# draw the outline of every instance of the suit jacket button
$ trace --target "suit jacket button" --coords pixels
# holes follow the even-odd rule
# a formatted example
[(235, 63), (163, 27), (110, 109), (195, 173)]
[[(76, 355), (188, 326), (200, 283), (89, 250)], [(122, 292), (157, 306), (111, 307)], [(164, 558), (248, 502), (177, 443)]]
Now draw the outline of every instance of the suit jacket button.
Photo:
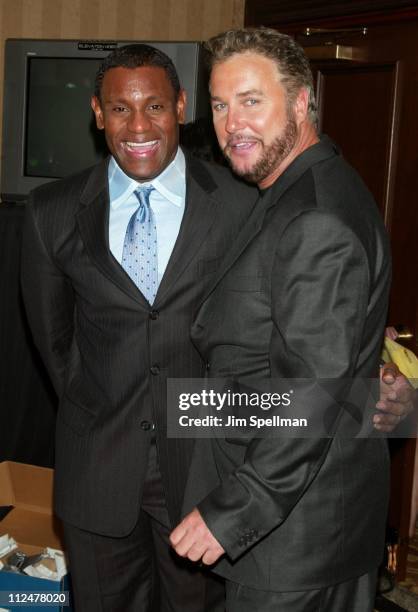
[(151, 374), (155, 376), (159, 375), (160, 371), (160, 367), (156, 364), (152, 366), (151, 366), (150, 370)]
[(148, 431), (154, 429), (154, 424), (149, 421), (145, 420), (144, 420), (140, 422), (140, 426), (144, 431)]
[(157, 320), (159, 316), (159, 312), (156, 310), (151, 310), (149, 313), (149, 318), (152, 320)]

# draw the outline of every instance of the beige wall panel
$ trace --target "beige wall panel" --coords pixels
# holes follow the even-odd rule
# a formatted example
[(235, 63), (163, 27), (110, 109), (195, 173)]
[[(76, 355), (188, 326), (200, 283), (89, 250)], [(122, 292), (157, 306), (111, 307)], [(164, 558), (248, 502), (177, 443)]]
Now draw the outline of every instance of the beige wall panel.
[(23, 0), (17, 0), (12, 4), (9, 2), (3, 0), (1, 9), (1, 23), (0, 32), (3, 39), (4, 36), (11, 37), (18, 37), (22, 29), (23, 3)]
[[(173, 17), (171, 13), (171, 9), (172, 3), (168, 0), (154, 0), (152, 11), (152, 20), (150, 34), (157, 40), (170, 40), (170, 22)], [(183, 9), (187, 5), (187, 0), (182, 0), (181, 4)], [(177, 37), (173, 37), (174, 41)]]
[(136, 8), (136, 2), (126, 2), (126, 0), (118, 0), (117, 5), (118, 7), (116, 23), (116, 38), (124, 38), (128, 40), (133, 39), (135, 35), (134, 31)]
[(176, 10), (171, 12), (170, 17), (168, 20), (169, 32), (168, 39), (173, 40), (182, 40), (188, 38), (188, 2), (183, 2), (176, 6)]
[(0, 0), (0, 116), (2, 112), (3, 86), (4, 41), (8, 38), (55, 38), (78, 39), (159, 40), (202, 40), (225, 29), (242, 26), (244, 21), (245, 0), (4, 0)]
[(115, 0), (100, 0), (100, 11), (97, 17), (98, 33), (98, 38), (109, 39), (115, 38), (115, 25), (117, 21), (118, 5)]
[[(43, 36), (42, 31), (42, 13), (39, 9), (40, 0), (24, 0), (22, 8), (21, 32), (19, 33), (19, 37), (26, 38), (40, 38)], [(11, 37), (8, 33), (4, 38)]]
[[(63, 0), (40, 0), (42, 19), (42, 37), (50, 39), (62, 37), (61, 30), (61, 20), (63, 16), (64, 9), (63, 4)], [(72, 0), (65, 9), (65, 13), (67, 14), (72, 5)]]
[[(204, 7), (202, 7), (200, 3), (194, 2), (191, 0), (187, 0), (187, 13), (186, 18), (187, 30), (187, 34), (193, 39), (198, 40), (203, 38), (202, 34), (205, 23), (207, 23), (205, 19), (203, 19), (204, 13)], [(214, 4), (218, 4), (218, 0), (215, 1)], [(215, 0), (212, 0), (207, 4), (209, 4)]]
[(84, 37), (84, 33), (82, 32), (83, 26), (83, 18), (82, 11), (84, 7), (89, 7), (90, 3), (86, 4), (83, 0), (74, 0), (65, 6), (65, 10), (61, 10), (60, 21), (60, 38), (66, 38), (68, 39)]
[[(97, 36), (100, 26), (100, 14), (105, 13), (103, 3), (99, 0), (89, 0), (89, 3), (84, 0), (78, 0), (80, 5), (80, 33), (81, 37), (89, 37), (93, 33)], [(108, 17), (115, 19), (115, 14)], [(87, 34), (84, 36), (83, 31)], [(115, 1), (114, 4), (118, 4)]]
[[(154, 0), (146, 0), (138, 1), (138, 0), (134, 3), (136, 8), (133, 22), (134, 26), (132, 38), (135, 40), (150, 40), (153, 30), (153, 25), (157, 16), (154, 12), (154, 5), (156, 4)], [(162, 20), (161, 14), (157, 17)]]

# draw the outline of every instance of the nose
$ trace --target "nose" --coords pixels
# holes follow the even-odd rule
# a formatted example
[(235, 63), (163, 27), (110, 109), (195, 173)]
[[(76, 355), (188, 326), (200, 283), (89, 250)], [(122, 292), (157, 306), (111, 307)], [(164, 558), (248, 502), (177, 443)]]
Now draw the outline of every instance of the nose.
[(128, 128), (131, 132), (135, 132), (139, 133), (147, 131), (150, 127), (151, 123), (149, 118), (145, 112), (141, 110), (132, 110), (130, 114), (128, 124)]
[(225, 130), (229, 133), (233, 133), (242, 128), (243, 124), (243, 119), (239, 110), (239, 109), (229, 107), (228, 109), (225, 126)]

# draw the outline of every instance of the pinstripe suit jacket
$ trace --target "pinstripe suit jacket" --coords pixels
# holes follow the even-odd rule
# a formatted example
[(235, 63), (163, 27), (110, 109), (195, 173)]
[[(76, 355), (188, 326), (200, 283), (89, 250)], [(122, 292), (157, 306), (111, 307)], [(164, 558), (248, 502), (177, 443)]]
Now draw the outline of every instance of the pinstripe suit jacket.
[(108, 235), (109, 200), (106, 161), (65, 180), (43, 186), (32, 193), (28, 207), (23, 241), (22, 278), (24, 297), (31, 329), (59, 397), (56, 438), (55, 511), (64, 520), (83, 529), (112, 536), (121, 536), (130, 532), (137, 520), (142, 486), (146, 472), (150, 432), (143, 428), (149, 421), (155, 424), (160, 466), (170, 515), (174, 524), (178, 519), (194, 441), (166, 439), (166, 377), (200, 377), (203, 364), (188, 335), (195, 308), (235, 235), (243, 224), (255, 200), (255, 190), (233, 179), (228, 171), (187, 157), (186, 209), (178, 238), (152, 308), (109, 251)]

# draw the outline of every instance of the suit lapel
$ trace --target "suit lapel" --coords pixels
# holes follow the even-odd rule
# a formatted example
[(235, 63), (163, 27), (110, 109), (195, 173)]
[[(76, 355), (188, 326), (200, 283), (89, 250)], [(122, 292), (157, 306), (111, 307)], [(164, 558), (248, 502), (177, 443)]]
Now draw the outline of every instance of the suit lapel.
[(219, 269), (213, 278), (206, 291), (200, 304), (201, 305), (209, 296), (247, 246), (261, 230), (267, 206), (267, 200), (260, 196), (259, 200), (253, 209), (246, 223), (240, 232), (223, 260)]
[(82, 207), (77, 214), (77, 222), (80, 234), (91, 259), (104, 275), (129, 296), (135, 300), (142, 306), (149, 309), (149, 304), (142, 294), (110, 252), (109, 243), (109, 201), (107, 171), (107, 162), (103, 162), (94, 168), (91, 175), (81, 196)]
[(216, 222), (217, 212), (220, 203), (214, 194), (218, 187), (201, 163), (195, 159), (186, 157), (186, 166), (187, 170), (186, 181), (186, 207), (179, 234), (158, 290), (155, 302), (157, 307), (190, 264), (195, 258), (197, 252), (205, 241), (213, 223)]

